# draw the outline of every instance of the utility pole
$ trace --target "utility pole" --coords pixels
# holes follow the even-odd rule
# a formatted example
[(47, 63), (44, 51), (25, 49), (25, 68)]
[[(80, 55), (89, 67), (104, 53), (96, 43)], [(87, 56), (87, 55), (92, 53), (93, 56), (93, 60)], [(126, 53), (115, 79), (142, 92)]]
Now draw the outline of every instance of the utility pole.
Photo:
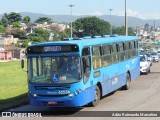
[[(74, 6), (75, 5), (71, 4), (69, 6), (71, 9), (71, 18), (72, 16), (72, 9)], [(71, 33), (70, 37), (72, 38), (72, 19), (71, 22)]]
[(111, 24), (112, 20), (111, 17), (111, 13), (113, 9), (110, 8), (109, 10), (110, 12), (110, 35), (112, 35), (112, 22)]
[(126, 7), (127, 9), (126, 5), (127, 7), (126, 3), (127, 5), (126, 0), (125, 1), (125, 33), (127, 37), (128, 35), (128, 27), (127, 16), (127, 12)]

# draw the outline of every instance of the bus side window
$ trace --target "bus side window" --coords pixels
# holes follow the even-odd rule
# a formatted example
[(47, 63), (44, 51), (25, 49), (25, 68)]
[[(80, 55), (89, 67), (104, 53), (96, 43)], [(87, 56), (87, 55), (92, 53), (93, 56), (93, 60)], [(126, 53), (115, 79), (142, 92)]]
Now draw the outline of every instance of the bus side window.
[(103, 64), (103, 66), (108, 66), (112, 64), (112, 60), (111, 51), (109, 43), (108, 45), (103, 45), (102, 47), (103, 51), (102, 56), (103, 60), (102, 58)]
[(101, 52), (101, 46), (93, 46), (92, 51), (92, 61), (94, 69), (97, 69), (102, 67), (102, 63)]
[(117, 50), (118, 52), (117, 48), (117, 45), (116, 44), (112, 44), (112, 63), (117, 63), (118, 61), (118, 55)]
[(135, 55), (138, 56), (138, 41), (135, 40), (134, 42), (135, 46), (135, 53), (136, 51)]
[(132, 47), (131, 51), (132, 57), (135, 57), (136, 55), (135, 43), (134, 42), (136, 41), (131, 41), (131, 47), (132, 45), (131, 49)]
[(118, 44), (118, 49), (119, 47), (118, 51), (119, 53), (118, 52), (119, 56), (119, 61), (121, 61), (125, 60), (125, 55), (123, 43), (119, 43), (121, 44)]
[(91, 72), (91, 60), (90, 53), (90, 49), (88, 46), (87, 48), (83, 48), (82, 53), (82, 60), (83, 70), (84, 82), (85, 84), (88, 80)]
[(129, 56), (129, 42), (125, 42), (125, 55), (126, 59), (127, 59), (131, 58)]

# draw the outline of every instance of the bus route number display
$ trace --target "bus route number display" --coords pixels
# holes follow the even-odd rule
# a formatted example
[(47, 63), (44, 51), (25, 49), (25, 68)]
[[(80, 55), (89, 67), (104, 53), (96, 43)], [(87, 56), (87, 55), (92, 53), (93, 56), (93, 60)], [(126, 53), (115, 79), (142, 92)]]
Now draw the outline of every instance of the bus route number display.
[(61, 46), (51, 46), (47, 47), (44, 47), (44, 52), (53, 52), (62, 51)]
[(58, 52), (56, 53), (61, 52), (78, 52), (79, 50), (77, 45), (57, 45), (53, 46), (31, 46), (27, 48), (27, 53), (30, 54), (35, 54), (50, 53), (54, 53)]

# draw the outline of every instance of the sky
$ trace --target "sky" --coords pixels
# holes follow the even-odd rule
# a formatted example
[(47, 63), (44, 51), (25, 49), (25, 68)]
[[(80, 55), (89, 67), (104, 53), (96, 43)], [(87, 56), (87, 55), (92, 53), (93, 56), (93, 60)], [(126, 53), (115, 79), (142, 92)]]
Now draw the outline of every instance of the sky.
[[(0, 0), (0, 14), (8, 13), (13, 12), (27, 12), (40, 13), (48, 15), (70, 15), (71, 13), (71, 9), (68, 4), (73, 4), (74, 6), (72, 9), (72, 14), (75, 15), (97, 15), (95, 16), (102, 15), (115, 15), (124, 16), (125, 8), (125, 0)], [(160, 0), (126, 0), (127, 6), (127, 15), (130, 16), (137, 17), (143, 19), (160, 19)], [(109, 8), (113, 10), (110, 12)]]

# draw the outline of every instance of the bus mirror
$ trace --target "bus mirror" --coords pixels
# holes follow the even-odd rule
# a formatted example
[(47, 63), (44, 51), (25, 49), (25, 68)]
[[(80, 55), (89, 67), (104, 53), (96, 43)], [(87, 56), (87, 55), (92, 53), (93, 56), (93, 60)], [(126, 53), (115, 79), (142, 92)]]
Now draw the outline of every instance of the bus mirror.
[(21, 68), (24, 69), (24, 60), (22, 58), (21, 63)]
[(28, 71), (24, 70), (24, 61), (22, 58), (21, 63), (21, 67), (23, 70), (23, 71), (27, 72)]

